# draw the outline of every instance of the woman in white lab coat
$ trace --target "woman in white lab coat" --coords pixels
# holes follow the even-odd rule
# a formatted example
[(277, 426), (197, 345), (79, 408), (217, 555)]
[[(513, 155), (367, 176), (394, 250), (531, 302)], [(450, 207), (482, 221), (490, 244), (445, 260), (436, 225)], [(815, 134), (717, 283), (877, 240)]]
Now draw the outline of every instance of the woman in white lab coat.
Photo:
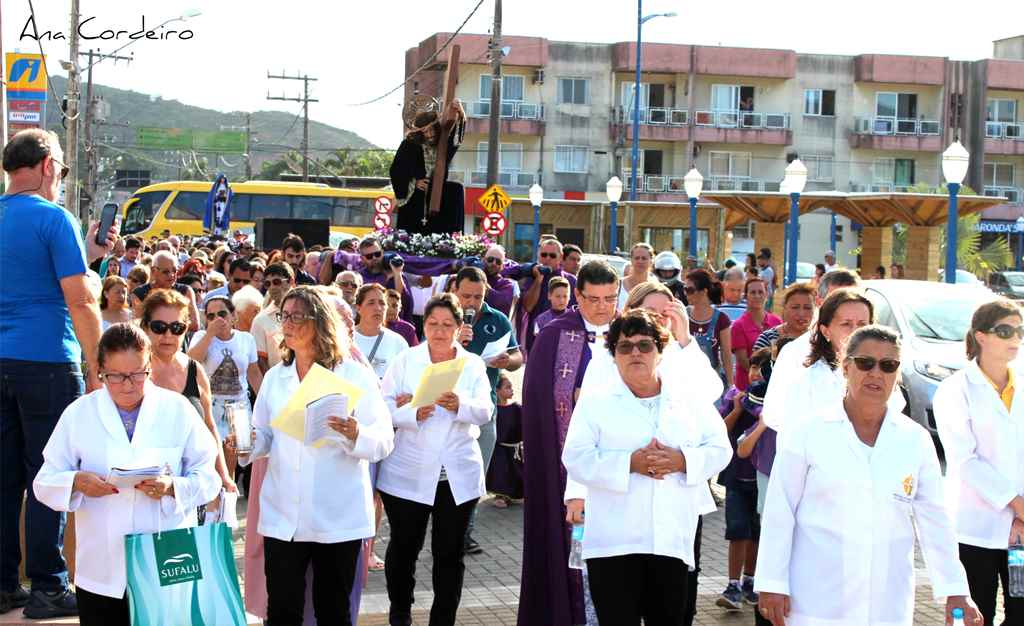
[[(351, 357), (348, 336), (333, 307), (327, 304), (314, 286), (293, 288), (284, 298), (278, 317), (281, 322), (284, 348), (281, 362), (266, 373), (253, 412), (253, 450), (239, 460), (246, 465), (254, 458), (269, 457), (268, 468), (261, 487), (258, 531), (264, 538), (264, 568), (268, 598), (267, 621), (271, 624), (299, 624), (303, 623), (306, 570), (312, 564), (312, 600), (318, 623), (351, 625), (349, 598), (354, 582), (362, 540), (374, 535), (373, 500), (368, 465), (385, 457), (393, 448), (393, 430), (388, 410), (380, 394), (373, 371)], [(341, 436), (320, 441), (317, 448), (271, 426), (314, 366), (323, 367), (365, 392), (351, 415), (330, 416), (328, 426)], [(225, 441), (235, 449), (234, 432)]]
[(659, 323), (655, 313), (633, 309), (611, 323), (604, 348), (614, 355), (616, 370), (602, 385), (581, 394), (571, 419), (561, 458), (571, 481), (586, 486), (586, 511), (583, 556), (586, 561), (591, 595), (599, 623), (625, 626), (681, 624), (690, 611), (688, 594), (679, 592), (688, 586), (688, 565), (694, 565), (694, 547), (699, 515), (715, 510), (707, 481), (727, 465), (733, 453), (723, 421), (711, 401), (695, 401), (692, 394), (658, 374), (662, 352), (671, 339), (667, 329)]
[[(151, 351), (149, 339), (141, 329), (131, 324), (114, 324), (103, 333), (98, 346), (98, 362), (104, 387), (74, 401), (63, 413), (43, 453), (43, 464), (32, 485), (38, 500), (56, 511), (74, 511), (77, 540), (75, 581), (80, 623), (84, 626), (129, 625), (129, 610), (126, 594), (125, 535), (196, 526), (196, 507), (215, 498), (222, 484), (215, 467), (218, 451), (213, 437), (192, 405), (181, 394), (155, 386), (149, 379)], [(154, 466), (165, 467), (164, 474), (124, 489), (107, 482), (111, 468), (140, 468)]]
[(814, 407), (814, 417), (787, 426), (788, 437), (780, 439), (765, 505), (755, 587), (760, 594), (759, 612), (776, 626), (873, 626), (912, 626), (915, 591), (914, 558), (915, 526), (935, 599), (944, 599), (947, 625), (954, 607), (963, 609), (967, 626), (980, 626), (981, 618), (970, 599), (966, 576), (959, 561), (952, 521), (944, 504), (943, 481), (935, 447), (927, 430), (886, 404), (899, 376), (900, 350), (898, 335), (883, 326), (866, 326), (850, 335), (841, 369), (847, 381), (845, 395), (829, 405)]
[(936, 392), (933, 403), (936, 421), (947, 460), (947, 479), (953, 488), (951, 501), (960, 547), (960, 559), (966, 571), (972, 598), (978, 605), (987, 625), (993, 624), (998, 584), (1002, 584), (1005, 624), (1024, 624), (1024, 598), (1010, 597), (1008, 591), (1008, 545), (1024, 543), (1024, 402), (1020, 395), (1022, 387), (1015, 364), (1024, 331), (1020, 307), (1012, 301), (1001, 299), (980, 306), (975, 312), (966, 339), (968, 365), (942, 382)]
[[(424, 332), (426, 341), (399, 354), (390, 364), (382, 382), (385, 400), (391, 409), (397, 432), (394, 453), (381, 463), (377, 483), (391, 527), (391, 538), (384, 558), (389, 601), (390, 624), (411, 624), (411, 611), (414, 598), (416, 560), (422, 548), (428, 521), (432, 519), (431, 551), (433, 558), (434, 599), (429, 623), (433, 626), (454, 625), (464, 577), (463, 545), (470, 514), (485, 490), (483, 458), (477, 440), (480, 426), (490, 419), (493, 409), (485, 364), (481, 358), (464, 350), (457, 340), (463, 317), (458, 301), (451, 293), (432, 297), (424, 309)], [(463, 359), (464, 365), (453, 391), (446, 392), (421, 407), (410, 404), (425, 370), (430, 365)]]

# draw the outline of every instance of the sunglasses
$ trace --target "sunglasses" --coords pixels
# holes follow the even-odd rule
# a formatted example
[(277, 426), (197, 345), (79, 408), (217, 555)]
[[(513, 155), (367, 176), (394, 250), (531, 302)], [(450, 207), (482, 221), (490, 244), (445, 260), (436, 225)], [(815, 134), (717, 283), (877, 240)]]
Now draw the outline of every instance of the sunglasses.
[(222, 310), (215, 313), (206, 313), (206, 317), (207, 321), (212, 321), (218, 317), (225, 319), (230, 315), (230, 312), (226, 310)]
[(168, 330), (174, 335), (179, 336), (184, 334), (187, 329), (187, 325), (179, 321), (169, 323), (158, 320), (154, 320), (149, 323), (148, 327), (154, 334), (161, 335), (166, 334)]
[(539, 254), (540, 258), (548, 258), (555, 259), (559, 257), (558, 253), (554, 253), (542, 252)]
[(615, 346), (616, 353), (620, 355), (629, 355), (633, 353), (635, 347), (641, 354), (650, 354), (656, 347), (654, 340), (645, 339), (634, 342), (623, 340), (618, 341)]
[(53, 161), (61, 166), (60, 175), (60, 179), (64, 180), (70, 171), (69, 166), (56, 159), (51, 156), (51, 158)]
[(247, 279), (239, 278), (235, 277), (237, 278), (232, 278), (232, 282), (235, 284), (239, 284), (248, 285), (251, 283), (251, 279)]
[(850, 356), (846, 358), (853, 361), (858, 370), (865, 372), (871, 372), (877, 365), (882, 372), (888, 374), (895, 373), (899, 368), (901, 364), (900, 360), (896, 359), (885, 358), (880, 360), (873, 357), (863, 356)]
[(340, 287), (347, 288), (357, 288), (357, 284), (355, 282), (349, 281), (341, 281), (337, 283)]
[(264, 281), (271, 285), (276, 287), (288, 284), (288, 280), (280, 278), (271, 278)]
[(1018, 326), (1014, 326), (1007, 324), (1001, 324), (994, 327), (987, 332), (993, 334), (1002, 339), (1010, 339), (1016, 334), (1019, 339), (1024, 339), (1024, 325)]
[(365, 259), (374, 259), (383, 257), (383, 252), (378, 250), (374, 252), (361, 255)]
[(502, 263), (502, 259), (498, 257), (487, 257), (484, 259), (487, 264), (500, 264)]

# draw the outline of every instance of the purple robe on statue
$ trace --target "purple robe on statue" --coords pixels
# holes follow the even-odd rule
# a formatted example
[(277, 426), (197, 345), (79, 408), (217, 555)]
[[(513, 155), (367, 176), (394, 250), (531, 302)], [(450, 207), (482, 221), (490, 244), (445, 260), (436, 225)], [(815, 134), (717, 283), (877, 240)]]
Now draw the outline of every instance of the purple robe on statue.
[[(534, 340), (534, 323), (539, 315), (550, 309), (551, 305), (548, 296), (548, 283), (552, 277), (560, 276), (566, 279), (570, 285), (570, 297), (569, 306), (571, 307), (577, 304), (575, 295), (576, 283), (576, 276), (561, 270), (543, 276), (538, 300), (532, 311), (527, 312), (523, 306), (518, 307), (516, 311), (516, 327), (520, 345), (525, 346), (525, 353), (531, 353)], [(529, 290), (534, 280), (532, 276), (525, 279), (522, 289), (523, 295)]]
[(500, 275), (487, 275), (489, 288), (486, 295), (485, 300), (489, 306), (503, 313), (511, 319), (511, 310), (515, 293), (515, 285), (513, 280)]
[(538, 334), (526, 368), (523, 395), (524, 499), (524, 533), (523, 562), (518, 620), (518, 626), (571, 626), (585, 623), (582, 571), (568, 568), (571, 539), (571, 526), (565, 522), (566, 511), (563, 500), (567, 473), (561, 462), (562, 449), (573, 409), (576, 390), (582, 382), (583, 374), (591, 359), (591, 351), (586, 347), (587, 335), (584, 319), (574, 306), (560, 317), (552, 321)]

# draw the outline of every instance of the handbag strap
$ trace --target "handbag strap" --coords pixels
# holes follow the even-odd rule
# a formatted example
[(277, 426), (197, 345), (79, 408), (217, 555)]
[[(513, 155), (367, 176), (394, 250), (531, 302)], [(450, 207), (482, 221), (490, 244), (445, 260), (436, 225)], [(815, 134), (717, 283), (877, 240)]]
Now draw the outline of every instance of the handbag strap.
[(372, 364), (375, 355), (382, 341), (384, 334), (384, 329), (381, 329), (381, 332), (378, 334), (373, 346), (368, 357), (368, 361)]

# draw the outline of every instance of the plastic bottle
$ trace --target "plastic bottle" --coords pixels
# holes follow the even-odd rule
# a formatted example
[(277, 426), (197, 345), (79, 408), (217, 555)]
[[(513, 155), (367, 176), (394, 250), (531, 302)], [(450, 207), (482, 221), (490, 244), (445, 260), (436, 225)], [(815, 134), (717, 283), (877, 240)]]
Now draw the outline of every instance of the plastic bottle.
[(953, 626), (964, 626), (964, 616), (963, 609), (959, 608), (954, 608), (952, 611)]
[(1018, 544), (1013, 544), (1008, 549), (1008, 593), (1010, 597), (1016, 598), (1020, 598), (1024, 597), (1024, 545)]
[(584, 524), (577, 524), (573, 526), (572, 535), (571, 547), (568, 564), (569, 568), (581, 570), (584, 568), (583, 551)]

